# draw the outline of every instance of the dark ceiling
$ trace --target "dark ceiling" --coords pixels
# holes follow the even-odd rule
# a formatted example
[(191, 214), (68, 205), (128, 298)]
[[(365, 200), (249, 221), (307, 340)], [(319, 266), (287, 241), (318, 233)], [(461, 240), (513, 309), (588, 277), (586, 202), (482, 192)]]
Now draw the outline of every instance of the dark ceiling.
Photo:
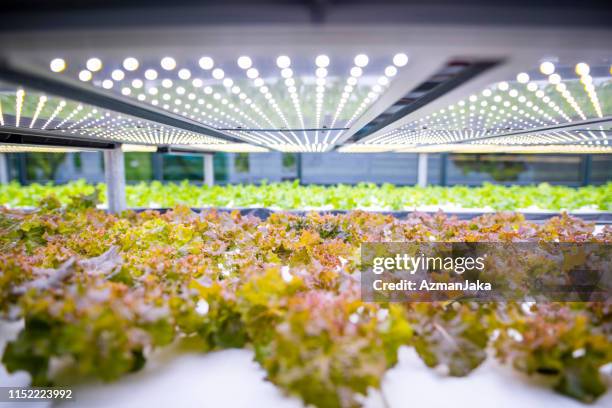
[(190, 25), (268, 23), (355, 23), (359, 24), (380, 23), (431, 23), (477, 25), (511, 25), (586, 26), (606, 28), (612, 28), (612, 3), (608, 1), (582, 0), (388, 0), (262, 0), (224, 0), (220, 1), (194, 0), (1, 0), (2, 18), (1, 31), (61, 28), (105, 27), (159, 25)]

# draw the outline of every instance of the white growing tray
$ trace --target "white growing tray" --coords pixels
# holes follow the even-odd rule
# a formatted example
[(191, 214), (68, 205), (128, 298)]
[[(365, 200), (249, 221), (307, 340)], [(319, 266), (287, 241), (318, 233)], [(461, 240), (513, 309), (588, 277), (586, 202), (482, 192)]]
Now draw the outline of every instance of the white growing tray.
[[(303, 406), (299, 399), (285, 396), (278, 388), (265, 380), (265, 373), (253, 360), (253, 351), (234, 349), (204, 354), (179, 354), (171, 347), (154, 353), (142, 371), (128, 375), (114, 383), (87, 382), (74, 386), (75, 401), (58, 405), (75, 408), (129, 408), (151, 408), (164, 407), (187, 408), (298, 408)], [(451, 407), (490, 408), (543, 407), (566, 408), (612, 407), (612, 391), (605, 394), (595, 404), (587, 405), (556, 393), (545, 385), (541, 379), (525, 376), (491, 358), (467, 377), (459, 378), (447, 377), (438, 371), (427, 368), (412, 349), (405, 347), (400, 349), (399, 364), (388, 372), (383, 381), (383, 390), (387, 405), (383, 401), (380, 393), (373, 390), (365, 400), (365, 408), (393, 408), (416, 407), (446, 408)], [(29, 375), (23, 371), (10, 375), (0, 365), (0, 386), (29, 386)], [(4, 343), (16, 336), (23, 324), (0, 322), (0, 349), (4, 348)], [(32, 404), (16, 403), (15, 407), (52, 407), (50, 402)], [(0, 402), (0, 407), (9, 406)]]

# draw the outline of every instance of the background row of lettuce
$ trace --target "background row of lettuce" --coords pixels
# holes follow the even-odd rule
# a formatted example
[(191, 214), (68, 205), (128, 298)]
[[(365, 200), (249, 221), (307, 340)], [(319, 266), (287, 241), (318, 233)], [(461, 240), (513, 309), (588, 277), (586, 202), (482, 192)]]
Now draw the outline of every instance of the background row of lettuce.
[[(312, 208), (343, 209), (399, 210), (430, 206), (477, 208), (489, 208), (497, 210), (512, 210), (533, 208), (553, 210), (568, 210), (587, 209), (612, 211), (612, 183), (600, 186), (591, 186), (576, 188), (543, 184), (531, 186), (503, 186), (488, 184), (478, 187), (454, 186), (403, 187), (387, 184), (380, 186), (374, 184), (342, 185), (327, 186), (311, 185), (302, 186), (295, 182), (274, 183), (257, 185), (230, 185), (209, 187), (196, 185), (185, 182), (178, 184), (171, 183), (165, 184), (156, 181), (126, 186), (128, 207), (171, 207), (180, 204), (196, 207), (264, 207), (284, 209), (308, 209)], [(72, 196), (84, 194), (88, 195), (98, 191), (103, 203), (106, 195), (105, 184), (91, 185), (81, 180), (62, 185), (44, 184), (33, 184), (24, 186), (14, 183), (0, 186), (0, 205), (12, 207), (36, 206), (39, 200), (49, 195), (54, 195), (64, 204), (68, 204)]]

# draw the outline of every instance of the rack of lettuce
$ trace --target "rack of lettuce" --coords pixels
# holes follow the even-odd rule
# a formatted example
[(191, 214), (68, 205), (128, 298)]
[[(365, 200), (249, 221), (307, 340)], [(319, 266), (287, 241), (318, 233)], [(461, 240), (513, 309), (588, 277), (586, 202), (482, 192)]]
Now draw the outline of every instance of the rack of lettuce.
[(2, 5), (0, 67), (0, 406), (133, 407), (323, 408), (478, 407), (612, 407), (612, 248), (612, 48), (612, 9), (587, 1), (563, 1), (562, 6), (531, 0), (401, 2), (393, 1), (223, 1), (71, 1), (5, 0)]

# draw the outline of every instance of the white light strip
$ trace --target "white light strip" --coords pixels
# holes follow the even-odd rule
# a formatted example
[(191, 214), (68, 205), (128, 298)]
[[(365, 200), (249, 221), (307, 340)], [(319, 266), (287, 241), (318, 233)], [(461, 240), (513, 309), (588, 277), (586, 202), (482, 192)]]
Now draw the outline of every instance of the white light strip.
[(33, 128), (34, 125), (37, 119), (47, 100), (47, 98), (44, 94), (39, 97), (39, 103), (38, 101), (37, 107), (30, 123), (29, 128)]
[[(343, 92), (337, 106), (331, 123), (329, 129), (334, 128), (337, 120), (343, 110), (360, 78), (363, 74), (363, 68), (369, 64), (369, 57), (364, 54), (360, 54), (354, 57), (354, 65), (350, 70), (350, 75), (347, 79), (346, 84), (344, 87)], [(327, 145), (331, 131), (330, 129), (325, 135), (324, 141)], [(337, 134), (336, 139), (340, 136)]]
[[(579, 118), (586, 119), (585, 108), (581, 107), (568, 88), (575, 85), (578, 81), (569, 79), (564, 82), (551, 61), (545, 61), (539, 67), (547, 81), (535, 81), (526, 73), (519, 73), (516, 78), (516, 83), (513, 87), (507, 82), (501, 82), (482, 91), (482, 94), (474, 94), (467, 98), (438, 111), (390, 131), (368, 137), (357, 143), (366, 145), (403, 143), (409, 145), (446, 144), (515, 131), (574, 122), (573, 118), (566, 113), (559, 103), (569, 105)], [(609, 93), (609, 87), (603, 87), (604, 81), (590, 76), (590, 67), (585, 63), (580, 63), (574, 68), (593, 108), (594, 117), (605, 117), (596, 89), (599, 87)], [(548, 143), (558, 143), (573, 140), (580, 140), (590, 143), (596, 143), (596, 131), (577, 133), (573, 132), (550, 132), (545, 135), (541, 134), (525, 136), (532, 143), (543, 140)]]
[[(234, 80), (227, 74), (236, 71), (229, 67), (227, 72), (211, 57), (205, 56), (196, 61), (186, 61), (182, 66), (171, 56), (140, 61), (136, 56), (127, 56), (122, 60), (113, 62), (105, 61), (98, 57), (92, 57), (80, 65), (71, 63), (68, 74), (93, 85), (137, 100), (202, 123), (254, 144), (274, 145), (279, 144), (294, 144), (304, 151), (319, 151), (333, 136), (334, 144), (342, 133), (327, 130), (324, 138), (320, 133), (321, 128), (332, 128), (341, 121), (351, 124), (361, 115), (388, 85), (389, 79), (396, 74), (397, 68), (408, 63), (406, 54), (397, 54), (378, 81), (369, 75), (364, 81), (371, 89), (366, 97), (360, 94), (361, 102), (354, 97), (357, 81), (370, 59), (364, 53), (354, 57), (354, 66), (350, 69), (352, 77), (346, 80), (342, 97), (336, 102), (333, 124), (325, 123), (325, 101), (327, 88), (331, 82), (328, 77), (329, 56), (321, 55), (314, 58), (317, 67), (314, 75), (297, 71), (304, 65), (301, 60), (293, 64), (289, 56), (281, 55), (275, 61), (279, 70), (274, 73), (269, 72), (269, 64), (260, 66), (265, 67), (265, 73), (257, 70), (250, 56), (237, 57), (238, 67), (245, 72), (248, 86), (244, 86), (242, 79)], [(77, 126), (83, 126), (98, 119), (95, 114), (74, 115), (71, 120), (79, 122)], [(49, 65), (53, 72), (64, 72), (68, 64), (61, 58), (54, 58)], [(257, 114), (251, 117), (242, 110), (245, 105)], [(305, 103), (311, 104), (311, 91), (315, 104), (311, 109), (306, 109)], [(203, 78), (197, 66), (207, 73)], [(307, 128), (315, 128), (313, 133), (307, 132)], [(289, 99), (284, 97), (285, 90), (289, 95)], [(297, 133), (296, 128), (304, 129)]]
[(22, 89), (18, 89), (16, 92), (16, 100), (15, 107), (16, 105), (15, 114), (15, 127), (19, 127), (22, 111), (25, 94), (25, 91)]
[(56, 108), (52, 114), (42, 127), (43, 130), (47, 128), (49, 125), (57, 116), (63, 109), (66, 105), (66, 101), (62, 100), (61, 99), (56, 107)]

